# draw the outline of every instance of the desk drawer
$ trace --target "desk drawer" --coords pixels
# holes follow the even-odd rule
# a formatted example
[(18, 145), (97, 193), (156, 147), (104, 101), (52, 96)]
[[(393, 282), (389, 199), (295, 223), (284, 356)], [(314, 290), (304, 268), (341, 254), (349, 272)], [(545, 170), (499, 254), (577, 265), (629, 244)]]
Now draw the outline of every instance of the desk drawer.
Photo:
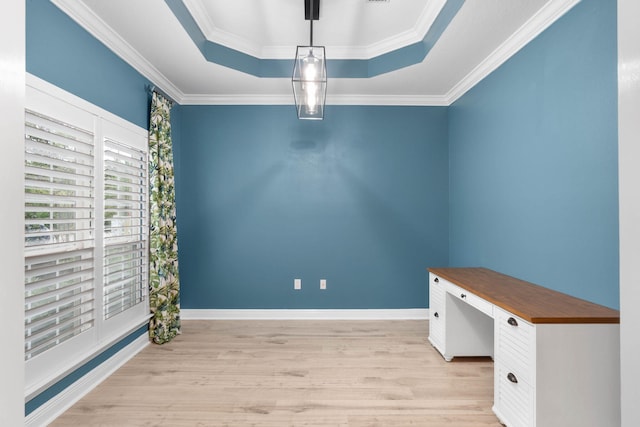
[(430, 273), (429, 304), (430, 308), (429, 325), (429, 339), (438, 349), (442, 353), (444, 352), (445, 334), (445, 287), (442, 279)]
[(497, 363), (495, 367), (495, 402), (496, 412), (503, 423), (510, 427), (529, 427), (534, 425), (534, 388), (522, 378), (518, 377), (502, 364)]
[(498, 308), (495, 308), (496, 350), (496, 361), (502, 364), (505, 368), (511, 370), (519, 378), (533, 385), (535, 382), (533, 377), (535, 373), (535, 326), (525, 321), (517, 316)]
[(457, 298), (463, 301), (491, 317), (494, 317), (493, 310), (493, 304), (492, 304), (472, 293), (458, 286), (448, 282), (448, 292)]
[(430, 307), (436, 306), (440, 306), (444, 305), (445, 291), (444, 280), (437, 277), (433, 276), (430, 281), (429, 295), (430, 297)]

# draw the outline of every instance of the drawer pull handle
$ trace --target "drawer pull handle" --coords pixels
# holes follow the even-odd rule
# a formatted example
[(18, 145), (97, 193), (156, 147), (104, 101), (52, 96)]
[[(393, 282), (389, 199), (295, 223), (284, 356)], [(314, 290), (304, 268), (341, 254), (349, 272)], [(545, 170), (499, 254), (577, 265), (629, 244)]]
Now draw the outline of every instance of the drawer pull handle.
[(435, 312), (434, 315), (435, 318), (438, 318), (439, 316), (438, 312)]
[(435, 283), (439, 283), (439, 278), (436, 277), (434, 280)]
[(465, 299), (467, 295), (463, 293), (459, 295), (461, 296), (460, 297), (463, 299)]
[(509, 322), (507, 323), (513, 326), (518, 326), (518, 323), (515, 318), (511, 317), (510, 317), (507, 322)]
[(517, 377), (512, 373), (508, 373), (507, 378), (510, 382), (514, 383), (518, 383)]

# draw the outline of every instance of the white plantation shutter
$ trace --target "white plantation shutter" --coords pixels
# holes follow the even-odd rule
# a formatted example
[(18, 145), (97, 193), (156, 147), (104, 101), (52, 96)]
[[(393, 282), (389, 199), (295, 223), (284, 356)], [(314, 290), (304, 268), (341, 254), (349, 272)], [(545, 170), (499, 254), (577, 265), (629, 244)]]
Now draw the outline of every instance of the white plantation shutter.
[(25, 128), (25, 357), (28, 359), (91, 328), (94, 322), (93, 288), (94, 226), (94, 151), (92, 130), (79, 128), (27, 109)]
[(147, 245), (148, 225), (147, 218), (148, 198), (147, 157), (146, 152), (106, 138), (104, 160), (105, 169), (104, 182), (104, 302), (104, 318), (107, 319), (140, 303), (145, 299), (148, 273), (147, 266)]
[(26, 93), (25, 132), (25, 376), (27, 398), (35, 395), (129, 333), (137, 329), (148, 321), (148, 218), (147, 131), (28, 74)]

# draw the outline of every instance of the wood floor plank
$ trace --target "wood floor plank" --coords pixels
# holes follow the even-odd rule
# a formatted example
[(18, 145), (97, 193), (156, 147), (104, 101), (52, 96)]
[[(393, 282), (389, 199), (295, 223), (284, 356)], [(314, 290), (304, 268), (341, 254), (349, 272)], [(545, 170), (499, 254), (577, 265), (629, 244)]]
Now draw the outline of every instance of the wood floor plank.
[(493, 364), (490, 359), (446, 362), (427, 342), (428, 321), (396, 321), (214, 321), (183, 321), (183, 333), (170, 343), (161, 346), (150, 345), (57, 419), (52, 426), (217, 426), (308, 427), (419, 426), (500, 427), (491, 409), (493, 398)]

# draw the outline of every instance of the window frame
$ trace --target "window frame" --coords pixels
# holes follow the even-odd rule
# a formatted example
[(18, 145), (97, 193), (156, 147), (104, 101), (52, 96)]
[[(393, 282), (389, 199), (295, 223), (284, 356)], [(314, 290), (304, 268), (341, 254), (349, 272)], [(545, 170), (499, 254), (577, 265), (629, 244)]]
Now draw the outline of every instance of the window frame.
[[(148, 131), (124, 119), (43, 80), (27, 73), (26, 82), (25, 108), (66, 123), (92, 129), (94, 138), (94, 161), (93, 168), (94, 180), (93, 271), (93, 296), (94, 300), (93, 327), (25, 361), (25, 399), (29, 399), (91, 359), (133, 331), (148, 322), (150, 316), (148, 292), (148, 247), (149, 243), (148, 220), (149, 213), (148, 192)], [(144, 245), (141, 249), (144, 268), (142, 290), (142, 301), (126, 310), (106, 319), (103, 310), (105, 280), (104, 273), (105, 224), (104, 220), (105, 168), (104, 150), (106, 139), (120, 143), (144, 153), (146, 164), (147, 198), (144, 208), (145, 223), (141, 227), (141, 239)], [(24, 257), (37, 252), (24, 246)]]

